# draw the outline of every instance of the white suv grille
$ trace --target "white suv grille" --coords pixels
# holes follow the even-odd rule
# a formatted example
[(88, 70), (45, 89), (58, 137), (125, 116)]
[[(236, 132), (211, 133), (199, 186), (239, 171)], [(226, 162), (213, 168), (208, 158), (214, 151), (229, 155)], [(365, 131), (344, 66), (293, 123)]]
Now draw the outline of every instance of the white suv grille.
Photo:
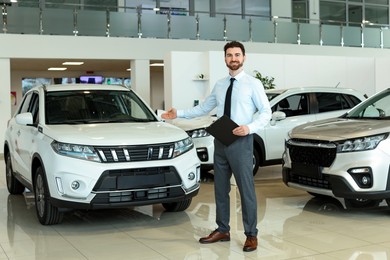
[(173, 155), (174, 146), (173, 142), (169, 144), (151, 145), (132, 146), (110, 147), (95, 147), (95, 149), (98, 153), (102, 161), (106, 163), (121, 162), (126, 162), (145, 161), (167, 159), (171, 159)]

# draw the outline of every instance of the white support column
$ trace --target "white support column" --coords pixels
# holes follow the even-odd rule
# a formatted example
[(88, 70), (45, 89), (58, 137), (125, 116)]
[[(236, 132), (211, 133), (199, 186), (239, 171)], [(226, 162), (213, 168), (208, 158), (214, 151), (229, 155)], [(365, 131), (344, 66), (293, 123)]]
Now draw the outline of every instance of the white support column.
[(291, 17), (292, 15), (292, 5), (291, 1), (285, 1), (275, 0), (271, 0), (271, 16), (276, 16), (280, 18), (280, 20), (286, 21), (287, 22), (291, 22), (291, 19), (284, 19), (281, 17)]
[(319, 23), (320, 16), (319, 13), (319, 0), (309, 0), (309, 18), (313, 20), (310, 21), (310, 23), (317, 24)]
[(132, 60), (131, 63), (131, 88), (144, 99), (145, 103), (146, 102), (150, 105), (151, 100), (150, 79), (150, 69), (149, 60)]
[[(4, 145), (4, 136), (8, 120), (10, 119), (11, 115), (11, 78), (10, 59), (0, 59), (0, 101), (0, 143)], [(0, 150), (1, 157), (3, 154), (3, 150)]]

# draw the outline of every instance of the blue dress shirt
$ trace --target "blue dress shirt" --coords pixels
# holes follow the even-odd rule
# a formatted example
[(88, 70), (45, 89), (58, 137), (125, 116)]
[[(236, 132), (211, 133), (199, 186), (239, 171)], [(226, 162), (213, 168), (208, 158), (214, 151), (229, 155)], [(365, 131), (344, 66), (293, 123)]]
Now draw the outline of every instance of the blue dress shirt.
[[(243, 71), (234, 77), (235, 79), (232, 92), (231, 105), (231, 119), (239, 125), (247, 125), (251, 134), (256, 132), (269, 123), (271, 116), (271, 109), (261, 81)], [(199, 105), (189, 109), (181, 110), (177, 110), (177, 117), (192, 118), (206, 115), (216, 108), (217, 117), (221, 117), (224, 112), (224, 106), (226, 93), (230, 82), (230, 75), (217, 81), (210, 95)], [(259, 111), (258, 115), (254, 117), (254, 113)]]

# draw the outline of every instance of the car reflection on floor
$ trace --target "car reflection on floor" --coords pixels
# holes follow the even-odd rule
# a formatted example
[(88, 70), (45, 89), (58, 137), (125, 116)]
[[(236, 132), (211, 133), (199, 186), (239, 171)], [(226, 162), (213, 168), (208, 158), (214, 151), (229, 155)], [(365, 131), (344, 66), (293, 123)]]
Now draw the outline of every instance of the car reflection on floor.
[(347, 209), (340, 200), (328, 197), (314, 197), (305, 192), (286, 187), (280, 179), (264, 173), (263, 178), (256, 178), (255, 182), (258, 201), (259, 248), (254, 253), (242, 253), (242, 244), (245, 238), (243, 231), (240, 196), (236, 187), (232, 185), (231, 194), (231, 242), (208, 245), (199, 244), (197, 239), (207, 234), (215, 228), (214, 182), (202, 183), (200, 192), (186, 211), (173, 213), (165, 212), (163, 207), (159, 205), (136, 207), (124, 209), (114, 209), (90, 211), (75, 211), (66, 215), (62, 224), (53, 226), (42, 226), (36, 218), (33, 194), (28, 192), (21, 195), (8, 195), (5, 185), (5, 174), (0, 175), (0, 195), (7, 204), (3, 209), (4, 216), (2, 221), (0, 214), (0, 239), (0, 259), (58, 259), (59, 254), (64, 259), (125, 259), (130, 256), (134, 259), (298, 259), (308, 258), (313, 259), (390, 259), (389, 221), (390, 211), (384, 202), (377, 208)]

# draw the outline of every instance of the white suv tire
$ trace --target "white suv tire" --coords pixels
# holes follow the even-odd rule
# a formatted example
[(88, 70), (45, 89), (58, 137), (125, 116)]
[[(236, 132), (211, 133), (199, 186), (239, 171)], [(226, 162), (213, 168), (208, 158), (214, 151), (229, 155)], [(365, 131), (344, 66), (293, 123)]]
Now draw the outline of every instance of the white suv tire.
[(8, 154), (7, 152), (5, 162), (6, 160), (6, 178), (7, 188), (10, 194), (14, 195), (21, 194), (22, 194), (25, 189), (25, 188), (15, 177), (13, 172), (11, 156), (9, 152)]
[(63, 216), (63, 212), (60, 212), (59, 209), (51, 204), (47, 181), (42, 166), (40, 166), (36, 169), (35, 176), (34, 186), (35, 198), (35, 202), (37, 214), (39, 220), (41, 224), (46, 225), (51, 225), (61, 223)]

